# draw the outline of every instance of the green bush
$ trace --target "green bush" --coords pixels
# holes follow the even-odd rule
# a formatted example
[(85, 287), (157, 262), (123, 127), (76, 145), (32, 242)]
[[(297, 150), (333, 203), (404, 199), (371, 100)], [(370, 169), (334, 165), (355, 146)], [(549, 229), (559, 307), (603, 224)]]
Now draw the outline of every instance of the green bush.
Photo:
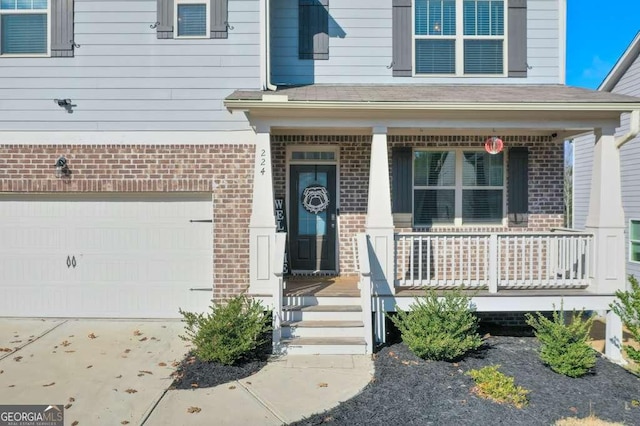
[[(611, 305), (612, 310), (620, 317), (624, 325), (628, 330), (635, 342), (640, 343), (640, 285), (634, 276), (630, 275), (628, 279), (631, 286), (631, 291), (616, 291), (617, 300)], [(629, 358), (637, 363), (640, 363), (640, 351), (629, 345), (623, 345), (624, 349)]]
[(403, 340), (415, 355), (423, 359), (442, 360), (452, 361), (459, 358), (468, 352), (481, 346), (483, 341), (477, 333), (478, 325), (478, 320), (470, 307), (470, 298), (463, 295), (460, 290), (448, 292), (440, 299), (434, 291), (427, 291), (425, 296), (415, 299), (415, 303), (411, 305), (411, 310), (407, 312), (397, 309), (397, 316), (390, 317), (392, 321), (399, 329)]
[(560, 312), (554, 311), (551, 320), (537, 312), (537, 318), (530, 314), (526, 314), (526, 321), (534, 330), (536, 336), (541, 343), (540, 354), (540, 359), (555, 372), (571, 377), (581, 377), (596, 365), (596, 353), (588, 344), (590, 338), (589, 333), (594, 320), (593, 316), (583, 320), (584, 312), (573, 311), (570, 323), (566, 324), (564, 311), (561, 306)]
[(470, 370), (467, 374), (471, 376), (476, 384), (476, 392), (480, 397), (491, 399), (497, 402), (511, 404), (519, 408), (528, 404), (527, 394), (530, 392), (522, 387), (516, 385), (513, 377), (507, 376), (498, 371), (499, 365), (487, 366), (477, 370)]
[(187, 312), (180, 310), (185, 322), (185, 335), (179, 337), (194, 344), (194, 354), (202, 361), (213, 361), (228, 365), (260, 358), (265, 353), (265, 347), (271, 339), (268, 333), (271, 329), (268, 316), (260, 303), (249, 299), (245, 295), (240, 295), (219, 306), (211, 306), (211, 312), (206, 314)]

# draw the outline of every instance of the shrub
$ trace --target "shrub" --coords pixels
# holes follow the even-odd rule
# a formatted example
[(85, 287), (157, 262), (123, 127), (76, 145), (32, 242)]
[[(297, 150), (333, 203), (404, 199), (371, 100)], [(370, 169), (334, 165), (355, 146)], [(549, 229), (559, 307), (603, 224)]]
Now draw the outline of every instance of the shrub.
[(577, 313), (574, 309), (570, 324), (566, 324), (564, 311), (561, 306), (560, 312), (554, 310), (552, 320), (537, 312), (537, 318), (530, 314), (526, 314), (526, 321), (534, 330), (536, 336), (541, 343), (540, 354), (540, 359), (555, 372), (571, 377), (581, 377), (596, 365), (596, 353), (588, 344), (590, 338), (589, 333), (594, 320), (593, 316), (583, 320), (584, 312)]
[[(628, 330), (635, 342), (640, 343), (640, 285), (634, 276), (630, 274), (629, 279), (631, 287), (631, 291), (616, 291), (617, 300), (611, 305), (612, 310), (620, 317), (624, 325)], [(640, 351), (629, 345), (623, 345), (625, 351), (630, 359), (640, 364)]]
[(528, 404), (527, 396), (529, 391), (521, 387), (516, 385), (513, 377), (507, 376), (498, 371), (499, 365), (487, 366), (477, 370), (470, 370), (467, 374), (471, 376), (476, 384), (475, 391), (480, 397), (491, 399), (500, 403), (508, 403), (520, 408)]
[(271, 329), (268, 316), (260, 303), (249, 299), (245, 295), (240, 295), (219, 306), (211, 306), (211, 312), (206, 314), (180, 311), (184, 318), (185, 324), (185, 335), (179, 337), (194, 344), (194, 354), (202, 361), (213, 361), (228, 365), (253, 360), (260, 357), (264, 352), (264, 346), (270, 341), (269, 330)]
[(462, 295), (461, 291), (457, 290), (448, 293), (440, 300), (434, 291), (427, 291), (424, 297), (414, 299), (415, 303), (411, 305), (411, 310), (407, 312), (398, 309), (398, 314), (390, 318), (400, 331), (403, 340), (414, 354), (423, 359), (444, 360), (450, 361), (459, 358), (469, 351), (476, 349), (482, 345), (482, 338), (477, 334), (478, 320), (470, 307), (470, 298)]

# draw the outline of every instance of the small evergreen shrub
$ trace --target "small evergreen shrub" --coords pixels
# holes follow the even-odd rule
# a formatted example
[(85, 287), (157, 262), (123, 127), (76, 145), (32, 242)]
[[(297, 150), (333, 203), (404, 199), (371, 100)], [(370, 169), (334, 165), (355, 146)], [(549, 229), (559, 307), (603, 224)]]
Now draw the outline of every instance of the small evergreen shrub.
[(397, 315), (389, 317), (400, 331), (403, 340), (414, 354), (423, 359), (442, 360), (451, 361), (459, 358), (468, 352), (481, 346), (483, 341), (477, 332), (478, 326), (478, 320), (470, 307), (470, 298), (463, 295), (460, 290), (448, 292), (440, 300), (434, 291), (427, 291), (425, 296), (415, 299), (415, 303), (411, 305), (411, 310), (406, 312), (398, 309)]
[(268, 316), (260, 303), (249, 299), (245, 295), (240, 295), (219, 306), (211, 306), (211, 312), (206, 314), (180, 311), (184, 318), (185, 324), (185, 335), (179, 337), (194, 344), (194, 355), (201, 360), (209, 362), (213, 361), (228, 365), (260, 358), (264, 354), (265, 346), (271, 339), (269, 332), (271, 328)]
[(480, 369), (470, 370), (467, 374), (471, 376), (476, 384), (474, 391), (481, 397), (493, 400), (497, 402), (510, 404), (520, 408), (528, 404), (527, 396), (529, 391), (520, 386), (516, 386), (514, 378), (506, 375), (498, 371), (499, 365), (487, 366)]
[[(624, 325), (628, 330), (635, 342), (640, 343), (640, 285), (637, 279), (631, 274), (628, 279), (631, 286), (631, 291), (616, 291), (617, 300), (611, 305), (612, 310), (620, 317)], [(629, 358), (640, 365), (640, 351), (629, 345), (623, 345), (624, 350)]]
[(573, 311), (570, 324), (566, 324), (564, 311), (561, 306), (560, 311), (554, 311), (552, 319), (548, 319), (538, 312), (537, 318), (530, 314), (526, 314), (527, 324), (534, 328), (534, 332), (541, 344), (540, 353), (540, 359), (554, 371), (569, 377), (581, 377), (596, 365), (596, 353), (588, 344), (590, 337), (589, 333), (594, 320), (594, 316), (583, 319), (585, 313)]

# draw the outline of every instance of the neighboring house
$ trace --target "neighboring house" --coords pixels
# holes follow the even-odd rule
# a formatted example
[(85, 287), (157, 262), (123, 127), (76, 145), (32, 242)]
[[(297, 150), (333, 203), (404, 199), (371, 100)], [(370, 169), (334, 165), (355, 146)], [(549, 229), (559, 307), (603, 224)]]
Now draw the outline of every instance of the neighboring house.
[[(274, 342), (291, 352), (332, 353), (371, 352), (375, 340), (384, 341), (384, 312), (410, 305), (415, 289), (469, 287), (478, 291), (472, 302), (482, 312), (550, 310), (557, 306), (607, 310), (615, 289), (624, 288), (624, 265), (605, 256), (623, 244), (619, 216), (605, 217), (595, 207), (616, 211), (619, 180), (598, 172), (590, 202), (595, 208), (589, 233), (549, 232), (563, 225), (563, 139), (602, 128), (594, 163), (618, 161), (613, 128), (620, 125), (620, 114), (640, 110), (639, 98), (564, 86), (566, 0), (319, 0), (21, 0), (3, 2), (0, 11), (0, 151), (6, 160), (0, 174), (1, 249), (0, 315), (13, 316), (176, 317), (178, 309), (196, 310), (244, 291), (272, 306), (275, 316)], [(276, 218), (287, 230), (289, 275), (282, 277), (286, 234), (276, 232)], [(621, 336), (619, 319), (609, 313), (609, 337)], [(343, 290), (328, 294), (321, 291), (337, 276)], [(619, 348), (609, 343), (606, 354), (619, 359)]]
[[(624, 208), (626, 248), (622, 254), (626, 261), (626, 273), (640, 278), (640, 144), (640, 137), (636, 137), (620, 148), (620, 168), (622, 183), (622, 203)], [(591, 175), (593, 159), (594, 135), (587, 135), (574, 139), (574, 221), (573, 226), (577, 229), (584, 229), (587, 222), (591, 184)], [(635, 96), (640, 97), (640, 32), (634, 39), (600, 86), (598, 90), (605, 92)], [(622, 134), (628, 132), (630, 125), (630, 115), (624, 113), (618, 133)]]

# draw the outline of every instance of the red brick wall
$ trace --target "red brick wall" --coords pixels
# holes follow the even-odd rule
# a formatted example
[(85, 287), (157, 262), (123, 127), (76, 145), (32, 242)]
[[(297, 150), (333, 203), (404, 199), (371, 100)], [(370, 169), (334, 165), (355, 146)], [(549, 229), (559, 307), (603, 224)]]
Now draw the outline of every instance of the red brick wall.
[[(0, 146), (0, 156), (3, 160), (3, 165), (0, 169), (0, 192), (25, 193), (71, 192), (78, 193), (103, 192), (209, 192), (213, 193), (214, 211), (213, 223), (214, 233), (213, 245), (214, 299), (221, 300), (245, 290), (248, 286), (249, 272), (249, 222), (251, 211), (254, 145), (238, 145), (8, 145)], [(72, 173), (69, 177), (55, 178), (53, 165), (61, 154), (66, 157)]]

